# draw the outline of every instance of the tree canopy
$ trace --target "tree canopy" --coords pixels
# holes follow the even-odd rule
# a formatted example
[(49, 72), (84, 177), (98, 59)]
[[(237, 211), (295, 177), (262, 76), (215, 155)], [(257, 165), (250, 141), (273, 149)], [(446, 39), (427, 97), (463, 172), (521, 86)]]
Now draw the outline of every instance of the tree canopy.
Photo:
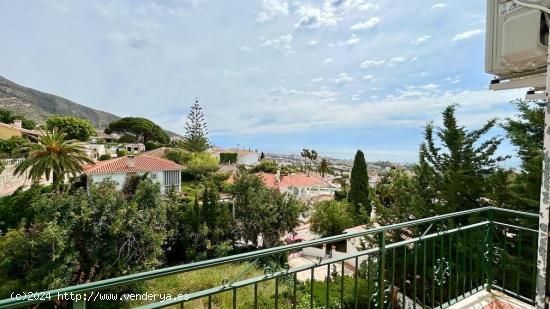
[(426, 205), (432, 205), (434, 210), (438, 214), (476, 208), (480, 206), (480, 199), (484, 194), (487, 187), (486, 177), (496, 171), (497, 163), (503, 161), (506, 157), (495, 156), (495, 153), (502, 140), (499, 136), (487, 137), (484, 136), (495, 126), (496, 120), (491, 120), (485, 123), (479, 130), (469, 130), (458, 124), (455, 115), (455, 105), (450, 105), (443, 112), (443, 127), (436, 129), (431, 122), (426, 126), (424, 134), (425, 140), (420, 149), (419, 163), (415, 171), (418, 176), (419, 184), (422, 189), (420, 192)]
[(322, 201), (314, 205), (314, 209), (310, 219), (310, 229), (315, 233), (324, 237), (342, 234), (344, 230), (353, 226), (354, 225), (353, 210), (350, 213), (350, 206), (347, 202), (331, 201)]
[(289, 232), (299, 225), (299, 214), (303, 211), (304, 207), (302, 203), (293, 197), (283, 194), (273, 189), (267, 188), (259, 177), (249, 174), (243, 173), (239, 173), (232, 187), (232, 194), (234, 198), (234, 202), (235, 212), (237, 220), (234, 233), (237, 239), (241, 238), (258, 246), (258, 238), (261, 234), (263, 242), (263, 247), (267, 248), (275, 246), (279, 244), (284, 233)]
[(163, 254), (162, 247), (167, 235), (166, 209), (161, 199), (159, 185), (149, 180), (144, 180), (138, 186), (134, 199), (128, 202), (112, 181), (105, 181), (91, 186), (88, 193), (81, 189), (74, 192), (43, 194), (33, 199), (31, 207), (35, 214), (32, 226), (28, 228), (23, 226), (9, 230), (0, 240), (0, 283), (0, 295), (9, 295), (10, 291), (51, 289), (114, 277), (153, 269), (161, 263)]
[(138, 117), (125, 117), (113, 122), (111, 122), (105, 130), (106, 134), (116, 133), (124, 135), (133, 135), (136, 139), (145, 143), (151, 141), (155, 141), (159, 143), (166, 144), (170, 142), (170, 137), (164, 132), (162, 128), (150, 120)]
[(540, 190), (542, 178), (543, 143), (544, 133), (544, 114), (545, 102), (531, 102), (518, 100), (513, 103), (519, 111), (517, 119), (507, 119), (503, 126), (512, 143), (518, 148), (518, 154), (521, 160), (521, 172), (517, 175), (515, 184), (513, 189), (515, 200), (515, 207), (527, 211), (538, 212), (540, 200)]
[(12, 111), (5, 109), (1, 109), (0, 107), (0, 122), (8, 124), (12, 124), (15, 120), (21, 120), (22, 127), (25, 129), (29, 129), (30, 130), (35, 129), (36, 125), (36, 123), (32, 120), (26, 118), (26, 117), (19, 115), (13, 114)]
[(96, 134), (96, 132), (90, 121), (81, 118), (70, 116), (62, 116), (56, 115), (48, 118), (46, 122), (46, 130), (52, 130), (56, 128), (66, 134), (66, 139), (73, 140), (87, 141), (90, 137)]
[(360, 213), (361, 211), (365, 211), (368, 216), (371, 212), (372, 208), (370, 204), (369, 197), (369, 183), (367, 167), (364, 155), (362, 151), (358, 150), (355, 156), (350, 178), (350, 189), (348, 197), (349, 201), (351, 202), (355, 209), (356, 213)]

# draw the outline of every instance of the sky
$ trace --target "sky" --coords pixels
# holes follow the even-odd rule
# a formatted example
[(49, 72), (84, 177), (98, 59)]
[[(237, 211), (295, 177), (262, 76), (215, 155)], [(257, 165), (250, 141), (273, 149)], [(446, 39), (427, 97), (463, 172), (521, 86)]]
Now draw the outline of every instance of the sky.
[[(485, 1), (393, 0), (329, 0), (307, 1), (265, 0), (92, 0), (0, 0), (0, 75), (20, 84), (67, 98), (84, 105), (122, 116), (137, 116), (149, 118), (165, 128), (182, 134), (190, 106), (197, 97), (204, 109), (212, 143), (224, 147), (241, 147), (279, 153), (299, 153), (302, 148), (314, 148), (323, 156), (350, 158), (361, 148), (369, 161), (416, 162), (424, 128), (428, 121), (440, 122), (442, 110), (450, 104), (457, 104), (459, 122), (469, 128), (477, 128), (491, 118), (504, 119), (516, 115), (510, 101), (524, 96), (525, 90), (494, 92), (487, 90), (491, 76), (484, 72)], [(514, 153), (513, 147), (506, 141), (499, 151), (504, 154)], [(490, 133), (504, 135), (499, 128)], [(510, 166), (518, 163), (516, 158), (509, 161)]]

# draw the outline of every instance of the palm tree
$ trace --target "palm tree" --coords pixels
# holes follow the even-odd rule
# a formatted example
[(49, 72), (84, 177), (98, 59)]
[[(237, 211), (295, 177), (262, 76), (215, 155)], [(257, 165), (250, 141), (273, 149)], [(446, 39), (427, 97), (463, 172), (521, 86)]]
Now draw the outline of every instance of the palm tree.
[(311, 153), (309, 149), (304, 148), (301, 153), (301, 155), (304, 159), (304, 171), (308, 170), (307, 169), (307, 160), (311, 155)]
[[(318, 154), (316, 150), (310, 150), (310, 152), (309, 156), (310, 162), (315, 163), (316, 160), (318, 156)], [(308, 172), (308, 177), (309, 175), (309, 170)]]
[(58, 190), (61, 183), (66, 175), (76, 176), (83, 172), (83, 164), (89, 164), (94, 162), (85, 154), (84, 148), (81, 143), (75, 140), (65, 140), (66, 134), (55, 128), (50, 132), (42, 132), (42, 135), (37, 138), (35, 142), (29, 141), (20, 148), (19, 152), (29, 153), (26, 159), (16, 166), (14, 171), (14, 175), (22, 175), (28, 172), (28, 178), (37, 181), (44, 176), (48, 180), (52, 178), (54, 190)]
[(323, 158), (320, 163), (319, 167), (319, 171), (321, 174), (322, 178), (324, 178), (325, 177), (325, 173), (327, 173), (329, 168), (329, 162), (324, 158)]

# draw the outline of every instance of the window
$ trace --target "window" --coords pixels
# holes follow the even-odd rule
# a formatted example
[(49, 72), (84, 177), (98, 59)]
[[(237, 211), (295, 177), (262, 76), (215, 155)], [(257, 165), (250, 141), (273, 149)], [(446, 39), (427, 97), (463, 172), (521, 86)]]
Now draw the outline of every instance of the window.
[(169, 190), (173, 186), (178, 192), (180, 188), (180, 172), (181, 171), (177, 170), (175, 171), (164, 171), (164, 182), (165, 190)]

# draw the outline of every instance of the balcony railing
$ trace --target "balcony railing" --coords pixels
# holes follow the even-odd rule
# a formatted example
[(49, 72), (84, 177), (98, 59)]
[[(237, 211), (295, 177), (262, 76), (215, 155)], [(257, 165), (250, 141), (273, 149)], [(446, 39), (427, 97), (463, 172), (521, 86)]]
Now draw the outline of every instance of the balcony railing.
[[(120, 295), (131, 290), (132, 285), (173, 275), (188, 276), (197, 271), (216, 270), (222, 265), (247, 265), (246, 269), (263, 269), (263, 273), (244, 271), (236, 276), (197, 290), (181, 290), (181, 294), (159, 301), (127, 302), (123, 305), (144, 308), (182, 307), (189, 308), (238, 308), (242, 307), (269, 308), (445, 308), (483, 289), (497, 290), (530, 304), (534, 303), (535, 294), (537, 229), (538, 215), (512, 210), (489, 207), (475, 209), (368, 229), (362, 231), (244, 253), (232, 256), (176, 266), (63, 288), (33, 295), (29, 295), (0, 301), (0, 307), (12, 308), (56, 301), (58, 295), (73, 295), (72, 308), (85, 308), (87, 303), (93, 307), (97, 294), (111, 292)], [(299, 256), (305, 248), (328, 246), (361, 238), (364, 249), (358, 251), (350, 250), (344, 253), (332, 251), (312, 262), (291, 267), (287, 263), (289, 256)]]

